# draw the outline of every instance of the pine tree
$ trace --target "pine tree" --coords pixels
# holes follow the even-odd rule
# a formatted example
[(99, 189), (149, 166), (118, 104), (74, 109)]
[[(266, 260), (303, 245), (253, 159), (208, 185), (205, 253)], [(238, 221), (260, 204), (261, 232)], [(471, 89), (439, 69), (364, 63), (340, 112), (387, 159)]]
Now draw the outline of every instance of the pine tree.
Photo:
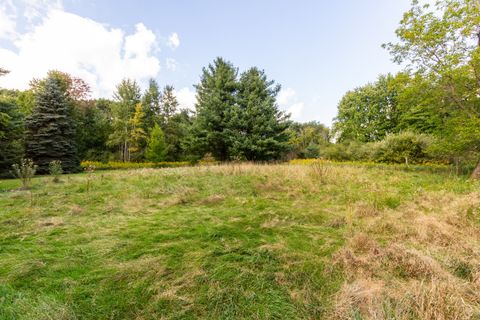
[(165, 160), (167, 146), (166, 146), (164, 134), (161, 127), (156, 123), (150, 134), (147, 147), (145, 154), (147, 161), (154, 162), (160, 162)]
[(155, 123), (162, 123), (161, 114), (161, 106), (160, 101), (162, 96), (161, 95), (158, 84), (154, 79), (150, 79), (148, 88), (145, 92), (143, 96), (142, 101), (143, 111), (145, 115), (144, 127), (143, 128), (145, 132), (148, 132), (154, 127)]
[(256, 68), (252, 68), (241, 74), (237, 99), (238, 106), (231, 120), (231, 131), (235, 137), (231, 153), (238, 157), (253, 161), (264, 161), (278, 159), (288, 151), (288, 143), (289, 135), (287, 131), (290, 124), (288, 120), (288, 115), (279, 110), (276, 104), (276, 96), (280, 89), (280, 85), (275, 85), (274, 81), (268, 80), (264, 72)]
[(175, 95), (174, 94), (174, 87), (170, 85), (166, 85), (163, 91), (160, 102), (161, 114), (163, 121), (164, 129), (165, 131), (166, 126), (173, 115), (177, 112), (178, 106), (179, 105)]
[(38, 165), (37, 173), (47, 173), (50, 161), (57, 160), (62, 162), (64, 172), (75, 172), (79, 170), (79, 162), (75, 142), (75, 132), (71, 107), (69, 103), (68, 94), (63, 83), (59, 78), (53, 77), (47, 77), (45, 84), (36, 93), (35, 106), (31, 114), (26, 121), (26, 157), (32, 159), (35, 164)]
[(195, 147), (194, 152), (202, 154), (210, 153), (218, 160), (224, 161), (230, 159), (230, 148), (232, 144), (232, 137), (229, 127), (231, 115), (236, 103), (237, 81), (237, 71), (232, 64), (226, 61), (221, 58), (217, 58), (214, 63), (203, 69), (203, 72), (200, 83), (196, 86), (197, 92), (197, 102), (196, 107), (197, 115), (194, 127), (194, 133), (191, 145)]

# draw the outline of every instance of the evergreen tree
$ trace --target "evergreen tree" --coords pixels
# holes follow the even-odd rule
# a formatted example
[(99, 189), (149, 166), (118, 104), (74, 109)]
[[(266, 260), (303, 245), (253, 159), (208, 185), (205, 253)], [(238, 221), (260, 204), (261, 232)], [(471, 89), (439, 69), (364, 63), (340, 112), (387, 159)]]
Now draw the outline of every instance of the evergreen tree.
[(146, 160), (152, 162), (160, 162), (165, 160), (166, 151), (166, 145), (165, 141), (164, 134), (161, 127), (156, 123), (150, 134), (147, 147), (145, 152)]
[(232, 137), (229, 128), (232, 111), (236, 104), (236, 94), (238, 85), (237, 80), (237, 71), (232, 64), (226, 61), (221, 58), (217, 58), (214, 63), (203, 69), (200, 83), (196, 86), (197, 92), (197, 100), (196, 109), (197, 115), (194, 127), (194, 135), (190, 143), (195, 153), (201, 154), (210, 153), (217, 159), (223, 161), (227, 160), (231, 157), (229, 152), (232, 145)]
[(18, 107), (15, 102), (15, 97), (0, 92), (0, 177), (9, 177), (10, 175), (11, 166), (19, 161), (23, 154), (23, 115), (18, 111)]
[(145, 132), (148, 132), (154, 127), (155, 123), (162, 123), (163, 121), (161, 118), (161, 107), (160, 102), (162, 97), (159, 88), (158, 83), (154, 79), (150, 79), (148, 88), (145, 92), (142, 99), (142, 104), (144, 115), (145, 115), (144, 126), (143, 128)]
[(278, 159), (289, 149), (288, 145), (289, 135), (287, 131), (290, 123), (288, 120), (289, 116), (279, 110), (276, 104), (276, 96), (280, 89), (280, 85), (275, 85), (274, 81), (268, 80), (264, 72), (256, 68), (252, 68), (241, 74), (240, 78), (237, 98), (238, 106), (233, 109), (233, 115), (231, 119), (230, 128), (232, 136), (235, 137), (232, 148), (232, 154), (238, 157), (254, 161), (264, 161)]
[(179, 112), (174, 114), (170, 119), (166, 127), (165, 138), (167, 146), (166, 161), (177, 161), (184, 160), (186, 155), (186, 147), (185, 142), (188, 136), (190, 129), (192, 125), (192, 118), (190, 117), (189, 110), (184, 109)]
[(164, 126), (164, 131), (166, 127), (166, 126), (173, 115), (177, 112), (178, 106), (179, 105), (175, 95), (174, 94), (174, 87), (170, 85), (166, 85), (163, 91), (160, 102), (161, 112), (162, 123)]
[(81, 108), (76, 108), (75, 111), (76, 128), (77, 134), (77, 146), (79, 157), (84, 160), (107, 161), (110, 155), (110, 152), (107, 146), (108, 137), (112, 131), (110, 108), (112, 102), (104, 99), (100, 99), (95, 101), (89, 101)]
[(35, 105), (31, 115), (26, 119), (26, 157), (32, 159), (34, 163), (38, 166), (38, 173), (47, 173), (49, 164), (52, 160), (58, 160), (62, 162), (64, 172), (75, 172), (79, 170), (79, 162), (75, 142), (75, 132), (71, 107), (68, 100), (68, 94), (63, 83), (59, 78), (50, 76), (45, 80), (45, 84), (36, 92)]

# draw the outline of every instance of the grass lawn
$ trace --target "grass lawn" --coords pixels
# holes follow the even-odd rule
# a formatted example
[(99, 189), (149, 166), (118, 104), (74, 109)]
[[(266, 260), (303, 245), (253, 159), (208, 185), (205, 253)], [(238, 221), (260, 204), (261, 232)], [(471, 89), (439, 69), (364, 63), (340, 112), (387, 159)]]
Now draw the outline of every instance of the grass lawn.
[(50, 177), (35, 177), (31, 191), (18, 190), (19, 180), (0, 180), (0, 319), (473, 319), (480, 319), (480, 183), (440, 172), (433, 173), (428, 170), (403, 170), (397, 167), (329, 164), (315, 165), (228, 165), (205, 167), (110, 171), (64, 176), (61, 183), (53, 183)]

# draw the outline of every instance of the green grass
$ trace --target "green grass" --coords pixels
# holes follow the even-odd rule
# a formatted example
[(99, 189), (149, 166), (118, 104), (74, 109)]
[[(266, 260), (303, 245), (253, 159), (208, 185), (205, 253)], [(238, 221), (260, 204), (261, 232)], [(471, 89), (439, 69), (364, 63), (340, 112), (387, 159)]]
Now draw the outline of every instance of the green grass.
[[(335, 298), (348, 277), (344, 266), (334, 263), (335, 255), (346, 246), (352, 235), (366, 226), (364, 221), (353, 216), (356, 205), (360, 203), (380, 211), (396, 210), (415, 200), (419, 194), (445, 192), (458, 196), (478, 191), (478, 184), (440, 172), (405, 171), (395, 168), (329, 164), (321, 177), (310, 166), (282, 165), (262, 166), (246, 165), (97, 172), (89, 178), (87, 174), (62, 176), (62, 183), (54, 184), (49, 177), (35, 177), (31, 191), (18, 190), (18, 180), (0, 180), (0, 319), (313, 319), (330, 318), (336, 309)], [(462, 264), (452, 271), (465, 276), (469, 266)], [(378, 242), (389, 242), (389, 234), (378, 233)], [(476, 209), (470, 209), (470, 215), (477, 213)]]

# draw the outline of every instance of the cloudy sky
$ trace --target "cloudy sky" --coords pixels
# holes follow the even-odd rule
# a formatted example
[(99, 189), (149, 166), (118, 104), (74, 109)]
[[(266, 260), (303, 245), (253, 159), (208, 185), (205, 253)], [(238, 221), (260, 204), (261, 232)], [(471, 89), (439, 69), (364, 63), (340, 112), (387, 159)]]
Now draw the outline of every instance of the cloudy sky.
[(338, 1), (316, 0), (244, 0), (240, 1), (206, 0), (173, 0), (167, 1), (143, 0), (0, 0), (0, 66), (12, 71), (7, 76), (0, 78), (0, 87), (26, 89), (32, 77), (43, 77), (49, 69), (61, 70), (84, 79), (91, 85), (94, 97), (111, 97), (116, 84), (124, 77), (134, 78), (144, 87), (149, 78), (155, 78), (161, 85), (174, 84), (181, 104), (186, 107), (192, 107), (195, 101), (194, 84), (198, 83), (202, 68), (218, 56), (226, 58), (242, 71), (251, 66), (256, 66), (266, 71), (267, 75), (283, 86), (277, 101), (281, 108), (290, 112), (296, 121), (318, 120), (330, 126), (335, 115), (338, 101), (347, 90), (373, 80), (381, 73), (398, 71), (399, 67), (393, 64), (387, 52), (380, 47), (382, 43), (395, 40), (394, 31), (404, 11), (408, 9), (410, 0), (348, 0)]

